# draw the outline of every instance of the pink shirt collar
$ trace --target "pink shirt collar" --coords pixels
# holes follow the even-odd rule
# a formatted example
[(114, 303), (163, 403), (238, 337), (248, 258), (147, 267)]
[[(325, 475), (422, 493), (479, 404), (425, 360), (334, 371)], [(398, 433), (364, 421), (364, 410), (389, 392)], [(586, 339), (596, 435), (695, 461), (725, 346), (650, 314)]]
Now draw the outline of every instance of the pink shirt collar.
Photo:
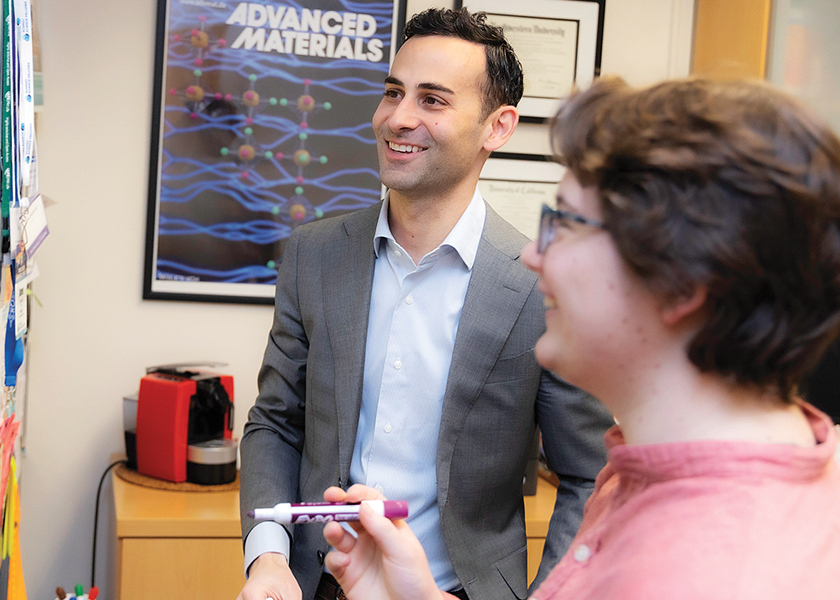
[(658, 444), (627, 445), (618, 425), (609, 429), (604, 438), (608, 451), (610, 464), (621, 476), (650, 481), (662, 481), (686, 477), (739, 475), (747, 473), (759, 476), (767, 476), (790, 480), (809, 480), (822, 475), (828, 462), (833, 459), (837, 443), (837, 433), (830, 418), (819, 410), (804, 401), (797, 400), (813, 430), (817, 445), (809, 448), (792, 445), (754, 443), (750, 442), (707, 440)]

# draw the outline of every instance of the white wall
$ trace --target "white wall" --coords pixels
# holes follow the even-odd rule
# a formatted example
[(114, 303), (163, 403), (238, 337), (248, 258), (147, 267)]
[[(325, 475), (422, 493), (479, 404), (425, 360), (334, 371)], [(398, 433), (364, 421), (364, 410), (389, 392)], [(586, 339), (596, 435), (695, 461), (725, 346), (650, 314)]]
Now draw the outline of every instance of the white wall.
[[(198, 359), (225, 361), (235, 381), (236, 406), (235, 435), (239, 435), (256, 392), (256, 376), (271, 319), (271, 307), (141, 301), (154, 50), (155, 4), (152, 0), (37, 0), (44, 80), (45, 107), (37, 123), (42, 192), (58, 203), (47, 210), (51, 234), (36, 256), (41, 276), (32, 287), (38, 301), (32, 303), (28, 402), (24, 457), (22, 461), (22, 554), (28, 594), (32, 600), (53, 599), (56, 586), (89, 585), (95, 489), (112, 453), (123, 451), (121, 397), (135, 390), (147, 365)], [(619, 74), (637, 85), (687, 73), (692, 1), (686, 0), (608, 0), (602, 72)], [(106, 600), (113, 597), (113, 558), (108, 557), (108, 540), (113, 536), (110, 483), (103, 490), (96, 578)], [(523, 129), (517, 142), (532, 151), (546, 142), (540, 126)], [(428, 5), (421, 0), (410, 0), (409, 14)]]
[[(130, 0), (39, 0), (45, 106), (38, 123), (42, 192), (58, 203), (47, 210), (51, 234), (36, 256), (42, 277), (32, 285), (39, 302), (32, 305), (28, 410), (22, 483), (22, 551), (29, 598), (53, 598), (56, 586), (90, 585), (92, 531), (96, 487), (112, 453), (122, 451), (122, 396), (135, 390), (146, 366), (168, 362), (211, 359), (229, 363), (239, 409), (234, 426), (238, 436), (256, 392), (255, 380), (271, 319), (271, 307), (141, 301), (151, 107), (155, 2)], [(96, 583), (113, 599), (106, 576), (111, 486), (104, 487)]]

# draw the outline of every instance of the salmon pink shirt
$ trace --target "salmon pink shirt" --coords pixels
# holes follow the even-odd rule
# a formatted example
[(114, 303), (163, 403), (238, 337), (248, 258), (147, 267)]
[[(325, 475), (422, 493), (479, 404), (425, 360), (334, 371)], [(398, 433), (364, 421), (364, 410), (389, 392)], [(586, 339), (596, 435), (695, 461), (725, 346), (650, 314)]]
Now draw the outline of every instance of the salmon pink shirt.
[(532, 600), (749, 600), (840, 599), (840, 470), (834, 458), (838, 435), (829, 418), (807, 403), (798, 402), (811, 424), (817, 444), (809, 448), (791, 445), (720, 441), (701, 441), (648, 445), (625, 445), (620, 429), (616, 425), (605, 436), (610, 460), (597, 478), (595, 491), (587, 504), (582, 525), (569, 551), (534, 594)]

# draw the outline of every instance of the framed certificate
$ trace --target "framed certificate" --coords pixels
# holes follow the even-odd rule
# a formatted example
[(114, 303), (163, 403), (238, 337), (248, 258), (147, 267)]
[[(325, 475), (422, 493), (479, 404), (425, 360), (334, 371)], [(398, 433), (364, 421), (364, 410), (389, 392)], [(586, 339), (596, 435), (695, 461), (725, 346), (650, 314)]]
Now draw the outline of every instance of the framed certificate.
[(272, 304), (277, 272), (290, 233), (302, 224), (370, 206), (381, 198), (375, 140), (370, 120), (380, 100), (390, 60), (404, 20), (404, 0), (158, 0), (158, 12), (146, 247), (143, 298), (150, 299)]
[(494, 153), (486, 162), (481, 172), (478, 187), (483, 197), (496, 212), (530, 239), (536, 239), (537, 235), (542, 203), (554, 207), (557, 186), (565, 171), (564, 167), (541, 156), (499, 153)]
[(541, 122), (555, 113), (561, 99), (567, 96), (575, 86), (583, 88), (589, 85), (600, 72), (600, 66), (605, 0), (529, 0), (517, 3), (506, 0), (461, 0), (462, 5), (474, 12), (485, 11), (489, 23), (502, 27), (523, 66), (524, 76), (524, 95), (518, 107), (523, 120)]

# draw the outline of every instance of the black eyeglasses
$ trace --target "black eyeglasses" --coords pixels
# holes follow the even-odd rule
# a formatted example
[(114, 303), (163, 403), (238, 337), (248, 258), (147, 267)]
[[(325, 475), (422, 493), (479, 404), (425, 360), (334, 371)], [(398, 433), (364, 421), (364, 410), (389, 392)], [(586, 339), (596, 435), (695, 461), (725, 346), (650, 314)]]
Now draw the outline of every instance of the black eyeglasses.
[(558, 227), (568, 226), (568, 222), (570, 221), (602, 229), (606, 229), (605, 225), (601, 222), (568, 211), (553, 209), (547, 205), (543, 204), (541, 213), (537, 245), (538, 253), (543, 254), (549, 245), (556, 239)]

